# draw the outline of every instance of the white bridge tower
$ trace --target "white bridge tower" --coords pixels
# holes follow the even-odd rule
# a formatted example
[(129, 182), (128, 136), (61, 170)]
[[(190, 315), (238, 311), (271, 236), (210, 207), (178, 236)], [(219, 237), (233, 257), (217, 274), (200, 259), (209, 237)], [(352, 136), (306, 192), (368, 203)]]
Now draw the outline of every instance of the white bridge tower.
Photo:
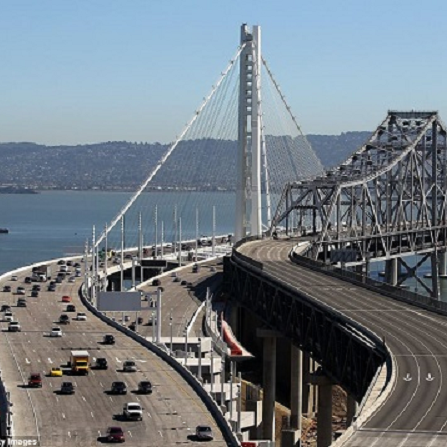
[(254, 236), (262, 234), (262, 222), (261, 211), (262, 207), (261, 194), (261, 30), (260, 26), (253, 26), (251, 33), (245, 23), (241, 28), (241, 45), (243, 49), (240, 56), (240, 78), (238, 130), (238, 149), (237, 168), (235, 242), (248, 235)]

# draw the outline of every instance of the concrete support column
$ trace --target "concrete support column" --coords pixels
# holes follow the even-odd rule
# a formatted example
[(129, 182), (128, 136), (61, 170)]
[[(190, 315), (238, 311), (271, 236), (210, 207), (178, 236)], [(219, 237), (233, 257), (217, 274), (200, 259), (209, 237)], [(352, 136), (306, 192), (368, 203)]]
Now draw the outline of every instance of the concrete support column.
[(302, 407), (302, 358), (302, 353), (300, 349), (292, 345), (291, 346), (291, 393), (290, 397), (291, 405), (290, 428), (282, 431), (281, 442), (281, 447), (299, 447), (301, 444), (301, 429)]
[(445, 251), (442, 251), (438, 252), (439, 260), (439, 277), (444, 278), (446, 278), (447, 276), (447, 251), (443, 250)]
[(313, 412), (312, 409), (313, 391), (313, 387), (310, 382), (311, 364), (311, 359), (309, 354), (303, 351), (302, 362), (302, 375), (303, 379), (302, 394), (302, 413), (311, 418)]
[(275, 411), (276, 389), (276, 334), (274, 331), (262, 329), (258, 329), (257, 333), (259, 337), (263, 337), (263, 408), (262, 415), (263, 439), (275, 441)]
[(393, 258), (386, 261), (385, 268), (385, 274), (386, 282), (392, 285), (397, 285), (398, 279), (398, 260), (397, 258)]
[(347, 407), (346, 426), (348, 427), (351, 425), (354, 420), (358, 407), (358, 405), (356, 401), (352, 396), (348, 394), (347, 397)]
[(332, 442), (332, 382), (325, 376), (320, 368), (311, 378), (312, 382), (318, 386), (317, 420), (317, 447), (329, 447)]

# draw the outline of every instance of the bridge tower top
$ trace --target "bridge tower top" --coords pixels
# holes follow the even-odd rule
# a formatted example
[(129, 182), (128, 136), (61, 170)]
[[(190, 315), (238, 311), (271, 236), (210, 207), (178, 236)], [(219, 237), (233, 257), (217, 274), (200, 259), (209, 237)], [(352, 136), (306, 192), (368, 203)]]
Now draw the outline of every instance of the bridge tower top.
[(238, 148), (236, 188), (235, 242), (244, 237), (250, 232), (251, 235), (262, 235), (261, 211), (262, 207), (261, 196), (261, 59), (261, 26), (253, 26), (251, 33), (247, 25), (243, 24), (241, 28), (241, 43), (242, 49), (240, 61), (239, 107), (238, 120)]

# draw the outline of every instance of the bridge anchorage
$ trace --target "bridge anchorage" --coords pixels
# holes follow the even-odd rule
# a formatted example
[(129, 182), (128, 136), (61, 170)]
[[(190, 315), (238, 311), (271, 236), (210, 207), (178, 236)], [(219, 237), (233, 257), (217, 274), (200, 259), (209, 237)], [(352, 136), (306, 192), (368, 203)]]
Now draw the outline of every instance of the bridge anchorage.
[[(363, 146), (355, 152), (342, 164), (309, 181), (288, 182), (284, 189), (272, 225), (272, 229), (284, 222), (288, 233), (295, 230), (302, 236), (312, 235), (311, 244), (307, 252), (308, 257), (328, 264), (363, 265), (368, 275), (370, 261), (387, 260), (387, 281), (397, 286), (410, 277), (415, 277), (419, 284), (433, 297), (439, 298), (438, 277), (446, 274), (446, 258), (447, 206), (446, 202), (447, 180), (446, 127), (436, 111), (389, 111), (386, 117)], [(416, 268), (430, 257), (432, 284), (431, 288), (416, 277)], [(407, 255), (423, 254), (422, 259), (412, 268), (402, 258)], [(398, 267), (405, 267), (406, 273), (398, 277)]]

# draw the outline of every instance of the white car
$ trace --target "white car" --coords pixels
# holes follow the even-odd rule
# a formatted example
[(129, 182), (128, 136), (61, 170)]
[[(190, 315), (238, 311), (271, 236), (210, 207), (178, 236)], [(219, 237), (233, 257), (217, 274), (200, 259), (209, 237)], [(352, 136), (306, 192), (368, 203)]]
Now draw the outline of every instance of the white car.
[(50, 336), (51, 337), (62, 337), (62, 331), (60, 327), (54, 327), (51, 329)]
[(4, 321), (11, 322), (13, 321), (13, 315), (11, 311), (6, 311), (4, 314)]
[(137, 420), (142, 421), (143, 408), (141, 406), (138, 402), (132, 402), (125, 404), (123, 408), (123, 417), (129, 420)]
[(78, 313), (77, 314), (77, 318), (75, 318), (79, 321), (86, 321), (87, 319), (87, 317), (85, 313), (80, 312)]
[(11, 281), (18, 281), (18, 276), (16, 275), (12, 275), (11, 277)]
[(68, 281), (70, 283), (74, 283), (76, 280), (77, 279), (73, 276), (71, 276)]
[(21, 332), (21, 328), (20, 324), (16, 321), (17, 322), (10, 322), (8, 326), (8, 331), (11, 332)]

